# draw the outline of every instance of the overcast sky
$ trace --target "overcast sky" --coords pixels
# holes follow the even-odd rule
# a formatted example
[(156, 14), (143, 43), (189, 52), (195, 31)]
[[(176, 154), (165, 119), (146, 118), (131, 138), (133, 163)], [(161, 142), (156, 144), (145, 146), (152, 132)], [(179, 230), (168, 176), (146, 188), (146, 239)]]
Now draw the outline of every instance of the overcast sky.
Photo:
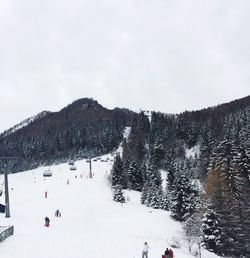
[(57, 111), (77, 99), (84, 97), (92, 97), (107, 108), (124, 107), (134, 110), (146, 109), (172, 113), (179, 113), (185, 110), (195, 110), (227, 102), (250, 94), (250, 1), (212, 0), (193, 1), (185, 0), (0, 0), (0, 78), (1, 96), (0, 107), (1, 117), (0, 132), (44, 110)]

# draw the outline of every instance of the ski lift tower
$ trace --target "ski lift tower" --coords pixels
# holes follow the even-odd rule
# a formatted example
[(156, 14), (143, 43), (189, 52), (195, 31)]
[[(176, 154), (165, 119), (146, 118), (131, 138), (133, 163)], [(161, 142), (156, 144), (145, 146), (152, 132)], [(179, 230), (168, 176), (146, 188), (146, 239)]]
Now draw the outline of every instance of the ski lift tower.
[(18, 157), (0, 157), (0, 160), (3, 160), (4, 162), (4, 180), (5, 196), (5, 217), (8, 218), (10, 217), (10, 207), (9, 196), (8, 179), (7, 161), (7, 160), (12, 159), (18, 159)]
[(89, 178), (93, 178), (92, 171), (92, 166), (91, 162), (92, 164), (91, 158), (90, 156), (86, 162), (89, 163)]

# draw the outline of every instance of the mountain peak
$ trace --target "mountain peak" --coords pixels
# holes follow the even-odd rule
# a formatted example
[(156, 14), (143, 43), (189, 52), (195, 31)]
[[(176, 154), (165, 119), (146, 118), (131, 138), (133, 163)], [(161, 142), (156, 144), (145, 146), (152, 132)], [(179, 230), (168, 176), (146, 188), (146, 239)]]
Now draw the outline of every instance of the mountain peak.
[(100, 105), (97, 101), (92, 98), (81, 98), (71, 103), (71, 104), (61, 110), (68, 109), (79, 109), (83, 111), (83, 110), (94, 109), (102, 108), (103, 110), (103, 106)]

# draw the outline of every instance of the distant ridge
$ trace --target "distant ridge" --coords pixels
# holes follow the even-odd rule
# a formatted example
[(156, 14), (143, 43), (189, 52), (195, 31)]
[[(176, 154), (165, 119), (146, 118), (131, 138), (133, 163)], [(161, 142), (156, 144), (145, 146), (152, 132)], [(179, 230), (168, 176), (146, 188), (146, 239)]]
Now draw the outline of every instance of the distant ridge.
[(57, 112), (52, 112), (44, 111), (33, 117), (27, 119), (6, 131), (0, 135), (0, 156), (17, 156), (22, 158), (23, 162), (12, 164), (11, 171), (25, 170), (35, 167), (41, 164), (48, 164), (67, 160), (69, 157), (79, 159), (88, 156), (98, 155), (110, 152), (116, 148), (121, 141), (124, 128), (130, 125), (133, 118), (137, 114), (127, 109), (122, 109), (116, 108), (112, 110), (105, 108), (96, 101), (90, 98), (83, 98), (75, 101)]

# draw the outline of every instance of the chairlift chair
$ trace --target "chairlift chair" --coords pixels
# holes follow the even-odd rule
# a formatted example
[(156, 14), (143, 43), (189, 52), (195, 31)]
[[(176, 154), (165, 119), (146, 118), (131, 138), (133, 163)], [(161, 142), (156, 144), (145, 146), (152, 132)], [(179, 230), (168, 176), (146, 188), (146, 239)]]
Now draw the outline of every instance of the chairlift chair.
[(51, 177), (52, 175), (52, 171), (50, 170), (46, 170), (43, 172), (43, 176), (46, 177)]
[(69, 160), (68, 164), (70, 165), (74, 165), (74, 160)]
[(76, 170), (77, 169), (76, 166), (72, 165), (70, 168), (70, 170)]

